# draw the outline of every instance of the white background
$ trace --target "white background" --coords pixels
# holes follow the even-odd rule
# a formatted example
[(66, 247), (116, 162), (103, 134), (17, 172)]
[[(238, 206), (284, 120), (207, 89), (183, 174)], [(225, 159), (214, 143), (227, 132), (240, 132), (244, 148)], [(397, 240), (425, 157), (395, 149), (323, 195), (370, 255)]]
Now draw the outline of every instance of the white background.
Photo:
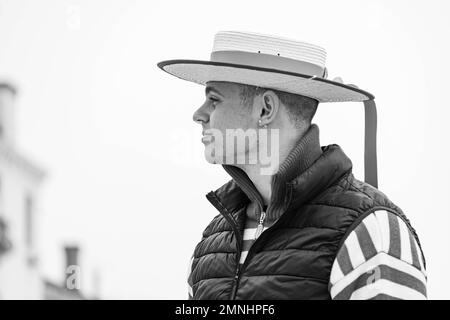
[[(204, 88), (168, 75), (157, 68), (156, 63), (162, 60), (180, 58), (209, 59), (214, 34), (220, 30), (237, 30), (273, 34), (311, 42), (327, 48), (329, 77), (341, 76), (346, 83), (353, 83), (375, 95), (378, 108), (379, 189), (404, 211), (418, 232), (427, 258), (430, 298), (448, 299), (450, 261), (449, 158), (449, 113), (450, 1), (436, 1), (173, 1), (4, 1), (0, 2), (0, 78), (14, 81), (19, 90), (17, 105), (18, 144), (21, 150), (46, 168), (50, 172), (42, 190), (42, 211), (39, 216), (41, 263), (46, 277), (59, 281), (63, 274), (62, 244), (77, 243), (81, 245), (82, 285), (86, 292), (93, 291), (94, 273), (100, 274), (100, 289), (102, 298), (183, 299), (187, 297), (186, 275), (189, 258), (205, 227), (217, 212), (205, 197), (206, 193), (219, 187), (230, 178), (221, 167), (208, 164), (204, 161), (200, 127), (192, 121), (192, 113), (203, 102)], [(320, 105), (315, 121), (321, 129), (321, 145), (338, 143), (353, 161), (356, 178), (363, 179), (363, 103), (334, 103)]]

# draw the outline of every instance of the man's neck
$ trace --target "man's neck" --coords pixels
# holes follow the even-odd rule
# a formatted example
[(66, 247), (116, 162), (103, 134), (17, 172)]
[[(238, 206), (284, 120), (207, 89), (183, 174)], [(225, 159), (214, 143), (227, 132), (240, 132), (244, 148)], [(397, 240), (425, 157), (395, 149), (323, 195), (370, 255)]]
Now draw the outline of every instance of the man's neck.
[[(258, 191), (261, 195), (265, 205), (269, 205), (271, 200), (272, 192), (272, 175), (261, 174), (263, 166), (262, 167), (260, 163), (252, 165), (238, 165), (238, 167), (242, 169), (253, 183)], [(306, 130), (298, 131), (294, 132), (291, 130), (288, 132), (280, 133), (279, 156), (278, 167), (276, 167), (274, 173), (278, 172), (279, 165), (283, 163), (286, 158), (299, 140), (305, 134)]]

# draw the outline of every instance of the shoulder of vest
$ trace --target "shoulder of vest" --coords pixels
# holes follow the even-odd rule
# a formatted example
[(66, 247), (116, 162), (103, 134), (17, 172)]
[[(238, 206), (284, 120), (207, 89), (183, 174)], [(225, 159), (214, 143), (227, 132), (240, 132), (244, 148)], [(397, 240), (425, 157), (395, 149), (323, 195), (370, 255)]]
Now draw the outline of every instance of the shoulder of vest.
[(363, 214), (379, 209), (383, 210), (386, 209), (402, 214), (402, 210), (397, 206), (381, 191), (367, 183), (354, 178), (352, 172), (341, 179), (337, 183), (326, 190), (313, 199), (310, 203), (316, 205), (322, 204), (328, 206), (343, 207), (356, 212), (358, 217)]
[(369, 215), (377, 211), (386, 211), (397, 216), (402, 220), (403, 220), (418, 242), (420, 244), (416, 231), (412, 226), (409, 220), (400, 208), (396, 205), (381, 191), (367, 183), (366, 183), (354, 178), (352, 174), (350, 174), (339, 182), (336, 187), (331, 190), (320, 199), (316, 199), (315, 201), (322, 201), (329, 204), (338, 206), (344, 204), (357, 213), (354, 217), (354, 220), (348, 226), (340, 241), (338, 248), (338, 251), (340, 249), (350, 233)]
[(223, 215), (219, 213), (212, 219), (206, 227), (203, 232), (203, 238), (209, 237), (215, 233), (222, 232), (222, 231), (230, 229), (231, 231), (231, 226), (229, 226), (226, 220), (223, 216)]
[[(336, 183), (310, 201), (307, 205), (312, 205), (315, 207), (323, 205), (324, 209), (323, 215), (320, 210), (314, 209), (311, 219), (321, 224), (324, 224), (323, 219), (330, 220), (334, 229), (339, 229), (343, 232), (338, 247), (339, 249), (347, 237), (365, 217), (374, 212), (380, 210), (385, 210), (395, 214), (404, 220), (410, 228), (415, 233), (408, 220), (400, 208), (396, 205), (382, 192), (369, 184), (354, 178), (353, 174), (349, 173), (343, 177)], [(330, 212), (333, 208), (340, 209), (334, 211), (333, 219), (329, 219)]]

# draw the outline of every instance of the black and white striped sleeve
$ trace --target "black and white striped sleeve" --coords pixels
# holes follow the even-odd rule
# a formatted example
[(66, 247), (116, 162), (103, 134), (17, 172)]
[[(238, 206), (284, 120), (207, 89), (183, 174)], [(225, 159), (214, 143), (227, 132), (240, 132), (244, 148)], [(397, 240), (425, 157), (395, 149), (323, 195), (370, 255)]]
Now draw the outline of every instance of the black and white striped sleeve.
[(422, 252), (415, 238), (404, 221), (393, 213), (385, 211), (377, 211), (364, 218), (348, 236), (338, 253), (331, 271), (329, 287), (331, 297), (336, 300), (361, 299), (427, 299), (426, 285), (427, 281), (427, 276), (422, 257)]

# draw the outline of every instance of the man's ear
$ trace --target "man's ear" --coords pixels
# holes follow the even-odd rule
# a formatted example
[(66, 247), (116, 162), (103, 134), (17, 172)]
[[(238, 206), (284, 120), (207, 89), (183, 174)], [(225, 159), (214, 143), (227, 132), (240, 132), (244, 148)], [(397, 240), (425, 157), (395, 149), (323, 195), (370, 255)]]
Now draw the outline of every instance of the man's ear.
[(260, 116), (263, 123), (263, 124), (267, 124), (271, 122), (275, 117), (277, 114), (280, 107), (280, 101), (278, 97), (275, 92), (271, 90), (266, 90), (262, 95), (262, 105), (261, 112)]

